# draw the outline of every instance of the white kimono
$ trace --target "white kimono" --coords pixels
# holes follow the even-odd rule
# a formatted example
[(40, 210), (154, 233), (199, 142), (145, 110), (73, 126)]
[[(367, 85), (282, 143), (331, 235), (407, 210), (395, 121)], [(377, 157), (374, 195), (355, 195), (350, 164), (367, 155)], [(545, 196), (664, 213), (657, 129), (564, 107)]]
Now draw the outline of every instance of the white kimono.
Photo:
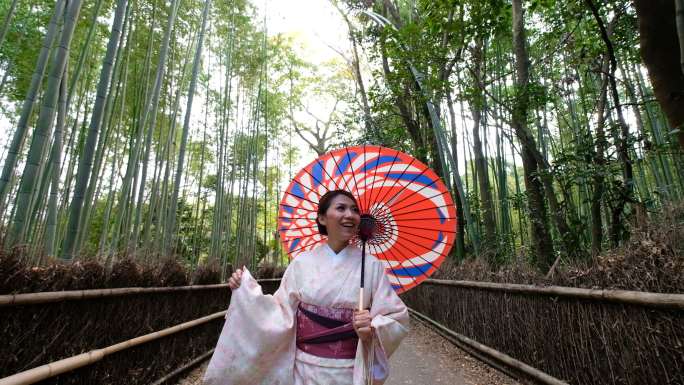
[(358, 305), (361, 262), (361, 250), (354, 246), (349, 246), (336, 255), (328, 245), (324, 244), (311, 251), (302, 253), (290, 263), (275, 295), (264, 295), (259, 285), (247, 271), (243, 274), (241, 286), (233, 292), (224, 327), (204, 377), (204, 385), (315, 385), (363, 385), (368, 371), (366, 362), (371, 361), (373, 384), (383, 384), (389, 374), (388, 359), (408, 332), (409, 318), (407, 308), (392, 288), (385, 274), (383, 264), (372, 255), (366, 254), (364, 301), (370, 312), (374, 334), (372, 344), (359, 341), (355, 359), (322, 358), (299, 350), (296, 346), (296, 312), (300, 301), (315, 306), (356, 309)]

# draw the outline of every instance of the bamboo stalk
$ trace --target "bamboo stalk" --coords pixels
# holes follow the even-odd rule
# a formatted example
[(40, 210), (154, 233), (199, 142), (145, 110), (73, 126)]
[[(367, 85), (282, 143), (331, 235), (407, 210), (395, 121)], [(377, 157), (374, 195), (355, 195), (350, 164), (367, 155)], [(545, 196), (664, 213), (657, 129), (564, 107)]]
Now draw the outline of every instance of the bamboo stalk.
[(139, 287), (123, 288), (65, 291), (47, 292), (4, 295), (0, 296), (0, 306), (29, 305), (58, 302), (69, 300), (77, 300), (138, 294), (177, 292), (187, 291), (206, 290), (221, 288), (227, 288), (228, 284), (214, 284), (212, 285), (199, 285), (172, 287), (161, 287), (143, 288)]
[(552, 286), (541, 287), (533, 285), (509, 284), (485, 282), (427, 279), (423, 284), (430, 285), (460, 287), (499, 291), (510, 293), (543, 295), (613, 302), (634, 305), (663, 308), (684, 309), (684, 294), (672, 294), (619, 290), (607, 290)]
[(0, 385), (23, 385), (30, 384), (85, 366), (89, 365), (101, 360), (105, 356), (176, 333), (225, 316), (227, 311), (222, 311), (191, 321), (187, 322), (156, 332), (151, 333), (100, 349), (94, 350), (44, 365), (0, 379)]
[(550, 385), (567, 385), (569, 384), (552, 376), (513, 358), (507, 355), (453, 331), (424, 315), (412, 309), (409, 309), (410, 313), (417, 318), (428, 323), (442, 332), (447, 334), (470, 348), (507, 366), (523, 373), (540, 383)]

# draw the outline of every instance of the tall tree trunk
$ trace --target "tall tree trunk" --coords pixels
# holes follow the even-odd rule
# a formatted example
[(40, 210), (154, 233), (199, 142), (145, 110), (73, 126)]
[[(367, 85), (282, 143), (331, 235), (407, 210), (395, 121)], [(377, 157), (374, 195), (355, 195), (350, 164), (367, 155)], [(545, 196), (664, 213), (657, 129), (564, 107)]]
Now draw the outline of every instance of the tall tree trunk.
[(106, 53), (103, 62), (98, 85), (96, 98), (86, 139), (81, 155), (76, 176), (77, 180), (71, 205), (64, 248), (62, 255), (63, 260), (73, 258), (75, 251), (76, 239), (78, 234), (83, 202), (93, 161), (97, 140), (102, 124), (103, 116), (109, 92), (113, 66), (119, 45), (121, 32), (128, 0), (118, 0), (111, 32)]
[(602, 249), (603, 233), (603, 224), (601, 214), (601, 202), (603, 201), (605, 188), (604, 186), (605, 182), (604, 171), (606, 164), (604, 153), (607, 145), (604, 128), (605, 122), (605, 113), (607, 102), (608, 70), (609, 63), (607, 58), (604, 58), (602, 69), (603, 76), (598, 103), (596, 134), (594, 160), (596, 170), (593, 177), (593, 191), (591, 203), (591, 252), (593, 256), (598, 255)]
[(615, 75), (618, 66), (611, 38), (611, 27), (606, 27), (599, 13), (599, 9), (592, 0), (584, 0), (590, 8), (600, 30), (601, 36), (605, 44), (610, 65), (608, 78), (611, 94), (616, 112), (620, 129), (620, 135), (617, 139), (617, 148), (622, 167), (623, 181), (618, 185), (616, 185), (618, 199), (614, 203), (612, 208), (613, 212), (613, 242), (616, 247), (619, 242), (619, 238), (624, 237), (623, 214), (624, 208), (629, 204), (635, 202), (634, 193), (634, 181), (632, 161), (630, 156), (631, 138), (629, 131), (629, 127), (626, 122), (623, 113), (616, 82)]
[(62, 77), (66, 63), (73, 34), (82, 3), (82, 0), (72, 0), (67, 10), (60, 43), (55, 56), (49, 78), (46, 92), (43, 99), (39, 119), (32, 140), (17, 197), (17, 206), (9, 244), (14, 245), (24, 242), (24, 225), (27, 221), (31, 212), (30, 201), (37, 184), (36, 177), (43, 159), (47, 142), (50, 135), (55, 113), (55, 109)]
[[(482, 67), (484, 59), (483, 52), (483, 39), (480, 38), (473, 49), (473, 73), (475, 85), (473, 88), (475, 91), (471, 105), (471, 109), (473, 121), (472, 134), (473, 132), (473, 149), (475, 156), (475, 163), (480, 194), (481, 204), (481, 214), (484, 224), (483, 252), (494, 251), (497, 249), (496, 238), (496, 227), (494, 207), (488, 169), (487, 161), (484, 155), (480, 134), (482, 116), (482, 112), (485, 106), (483, 92), (479, 86), (482, 82)], [(488, 255), (490, 262), (494, 262), (493, 255)]]
[(55, 5), (54, 12), (50, 20), (32, 76), (30, 85), (23, 103), (19, 119), (5, 161), (0, 179), (0, 218), (4, 213), (6, 200), (9, 190), (9, 184), (13, 174), (26, 136), (28, 123), (30, 117), (45, 73), (51, 48), (58, 34), (57, 26), (63, 15), (65, 4), (65, 0), (58, 0)]
[(681, 66), (680, 48), (676, 23), (674, 15), (676, 10), (673, 0), (634, 0), (639, 23), (641, 55), (648, 70), (655, 95), (665, 114), (671, 127), (678, 137), (680, 149), (684, 150), (684, 77)]
[[(102, 169), (103, 159), (106, 158), (107, 146), (109, 144), (112, 132), (115, 105), (119, 99), (125, 99), (125, 82), (127, 79), (127, 68), (129, 61), (132, 24), (130, 18), (132, 7), (130, 1), (126, 6), (126, 11), (119, 39), (115, 62), (114, 61), (113, 73), (110, 88), (106, 98), (103, 118), (100, 130), (103, 134), (98, 136), (98, 141), (92, 168), (90, 173), (78, 227), (79, 229), (75, 247), (75, 251), (81, 249), (84, 240), (88, 238), (88, 234), (91, 228), (90, 224), (92, 208), (96, 204), (98, 194), (95, 192), (100, 190), (102, 178), (100, 174), (105, 170)], [(122, 63), (122, 53), (126, 51), (125, 66)], [(121, 78), (122, 73), (124, 74), (122, 83)], [(126, 50), (122, 49), (125, 43)]]
[(2, 47), (3, 43), (12, 21), (16, 8), (18, 0), (13, 0), (6, 14), (3, 23), (1, 28), (0, 26), (0, 48)]
[[(676, 20), (677, 36), (678, 36), (680, 51), (680, 64), (683, 75), (684, 73), (684, 0), (675, 0)], [(1, 44), (1, 38), (0, 41)]]
[(67, 72), (65, 69), (60, 88), (60, 93), (58, 101), (58, 108), (57, 121), (54, 136), (51, 158), (52, 164), (50, 165), (51, 185), (48, 206), (48, 212), (46, 222), (45, 249), (47, 257), (56, 257), (56, 241), (55, 243), (57, 222), (57, 206), (61, 168), (62, 138), (62, 132), (66, 116), (67, 80)]
[(98, 0), (94, 7), (92, 16), (90, 20), (90, 26), (84, 43), (79, 55), (77, 65), (73, 72), (73, 75), (70, 80), (66, 105), (68, 110), (70, 108), (72, 99), (74, 95), (77, 84), (78, 85), (82, 70), (82, 69), (91, 47), (91, 43), (94, 36), (95, 31), (99, 25), (98, 21), (99, 14), (103, 1), (104, 0)]
[[(205, 0), (204, 8), (202, 18), (202, 25), (198, 35), (198, 41), (195, 53), (192, 76), (188, 93), (188, 98), (186, 108), (178, 161), (176, 171), (174, 188), (170, 204), (168, 221), (167, 234), (171, 234), (175, 231), (176, 213), (181, 179), (183, 171), (185, 154), (187, 143), (192, 105), (196, 88), (199, 71), (201, 55), (206, 31), (206, 27), (211, 0)], [(171, 251), (170, 247), (174, 242), (174, 237), (170, 235), (167, 239), (169, 242), (164, 246), (167, 253)]]
[(370, 107), (365, 86), (360, 68), (360, 63), (357, 40), (355, 34), (356, 32), (346, 13), (340, 8), (336, 1), (332, 1), (333, 5), (338, 11), (345, 21), (349, 30), (349, 39), (352, 44), (352, 57), (350, 65), (356, 82), (358, 87), (358, 91), (361, 98), (361, 106), (363, 110), (364, 118), (364, 127), (367, 133), (373, 129), (373, 125)]
[[(463, 213), (462, 197), (457, 189), (455, 189), (453, 194), (456, 207), (457, 223), (456, 250), (455, 250), (457, 259), (462, 261), (465, 257), (465, 221)], [(451, 90), (447, 90), (446, 95), (451, 127), (451, 145), (455, 163), (458, 164), (458, 160), (457, 155), (458, 151), (457, 146), (457, 133), (455, 120), (456, 118), (451, 94)], [(451, 171), (455, 175), (460, 171), (456, 169)]]
[(180, 2), (180, 0), (175, 0), (170, 3), (171, 7), (167, 21), (163, 44), (160, 52), (152, 98), (150, 104), (146, 104), (146, 108), (143, 115), (142, 124), (143, 128), (147, 127), (147, 133), (144, 149), (144, 157), (142, 163), (142, 170), (137, 200), (135, 220), (132, 226), (132, 234), (133, 238), (128, 247), (136, 250), (139, 233), (139, 227), (141, 220), (145, 184), (147, 175), (152, 134), (155, 129), (162, 81), (166, 66), (168, 49), (170, 42), (171, 34), (174, 28), (175, 21)]
[(548, 227), (546, 209), (544, 199), (543, 187), (537, 175), (538, 169), (534, 154), (535, 149), (530, 149), (531, 142), (524, 139), (529, 135), (527, 127), (527, 121), (529, 105), (529, 95), (528, 91), (529, 77), (529, 60), (527, 51), (522, 0), (512, 0), (513, 28), (513, 43), (515, 55), (516, 79), (516, 85), (518, 92), (515, 103), (512, 126), (521, 142), (523, 163), (530, 215), (531, 234), (534, 245), (536, 261), (537, 266), (543, 270), (548, 270), (555, 258), (553, 244)]

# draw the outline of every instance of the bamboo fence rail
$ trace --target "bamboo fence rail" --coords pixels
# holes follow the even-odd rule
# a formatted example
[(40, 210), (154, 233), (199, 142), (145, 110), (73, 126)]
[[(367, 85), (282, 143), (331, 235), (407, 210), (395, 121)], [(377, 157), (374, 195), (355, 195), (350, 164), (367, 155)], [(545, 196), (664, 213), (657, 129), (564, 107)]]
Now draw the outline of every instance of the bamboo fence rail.
[[(684, 294), (669, 294), (620, 290), (612, 290), (590, 289), (554, 286), (542, 286), (485, 282), (428, 279), (422, 284), (427, 285), (462, 287), (514, 293), (576, 298), (598, 301), (604, 301), (653, 307), (679, 309), (684, 311)], [(0, 306), (8, 306), (56, 302), (70, 300), (90, 299), (100, 297), (120, 296), (138, 294), (196, 290), (205, 290), (224, 287), (228, 288), (228, 284), (216, 284), (212, 285), (198, 285), (174, 287), (163, 287), (141, 288), (142, 287), (49, 292), (5, 295), (0, 295)], [(272, 279), (259, 279), (259, 283), (275, 283), (281, 280), (277, 278)]]
[(155, 332), (138, 337), (100, 349), (91, 350), (91, 351), (44, 365), (0, 379), (0, 385), (25, 385), (32, 384), (37, 382), (99, 361), (108, 355), (182, 331), (225, 316), (227, 311), (222, 311), (204, 317)]
[(541, 286), (484, 282), (426, 279), (423, 283), (424, 285), (449, 286), (479, 289), (504, 292), (509, 293), (530, 294), (561, 297), (578, 298), (597, 301), (605, 301), (625, 304), (646, 306), (650, 307), (667, 308), (684, 310), (684, 294), (670, 294), (620, 290), (612, 290), (590, 289), (555, 286)]
[(202, 354), (186, 364), (179, 368), (166, 375), (153, 383), (152, 385), (162, 385), (174, 379), (185, 372), (193, 368), (212, 356), (215, 350), (216, 349), (210, 349), (210, 350)]
[(211, 285), (198, 285), (171, 287), (153, 287), (147, 288), (139, 287), (123, 288), (101, 289), (86, 290), (66, 291), (45, 292), (5, 295), (0, 295), (0, 306), (29, 305), (58, 302), (63, 301), (88, 299), (139, 294), (160, 293), (214, 289), (223, 287), (227, 288), (229, 284), (215, 284)]

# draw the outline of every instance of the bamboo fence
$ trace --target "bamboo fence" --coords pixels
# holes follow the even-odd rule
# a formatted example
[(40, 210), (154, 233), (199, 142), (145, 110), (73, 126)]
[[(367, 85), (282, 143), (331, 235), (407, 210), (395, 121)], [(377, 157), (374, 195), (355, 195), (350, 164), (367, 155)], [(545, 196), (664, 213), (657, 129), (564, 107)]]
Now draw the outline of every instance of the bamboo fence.
[(0, 379), (0, 385), (23, 385), (32, 384), (45, 379), (85, 366), (89, 365), (101, 360), (106, 356), (126, 349), (171, 335), (225, 316), (226, 311), (222, 311), (191, 321), (187, 322), (156, 332), (151, 333), (100, 349), (91, 350), (91, 351), (44, 365)]
[[(448, 286), (479, 289), (512, 293), (526, 294), (583, 299), (662, 308), (668, 308), (684, 310), (684, 294), (670, 294), (620, 290), (608, 290), (553, 286), (542, 286), (485, 282), (426, 279), (422, 285)], [(4, 295), (0, 295), (0, 306), (35, 304), (106, 297), (153, 293), (161, 293), (181, 291), (206, 290), (221, 288), (227, 288), (228, 284), (215, 284), (211, 285), (198, 285), (174, 287), (161, 287), (143, 288), (139, 287), (125, 288), (65, 291)], [(270, 284), (280, 282), (278, 278), (272, 279), (260, 279), (259, 282)]]
[(526, 294), (573, 298), (601, 301), (643, 306), (684, 310), (684, 294), (671, 294), (618, 290), (585, 289), (581, 288), (554, 286), (542, 286), (483, 282), (428, 279), (423, 282), (423, 285), (448, 286), (479, 289), (512, 293)]

